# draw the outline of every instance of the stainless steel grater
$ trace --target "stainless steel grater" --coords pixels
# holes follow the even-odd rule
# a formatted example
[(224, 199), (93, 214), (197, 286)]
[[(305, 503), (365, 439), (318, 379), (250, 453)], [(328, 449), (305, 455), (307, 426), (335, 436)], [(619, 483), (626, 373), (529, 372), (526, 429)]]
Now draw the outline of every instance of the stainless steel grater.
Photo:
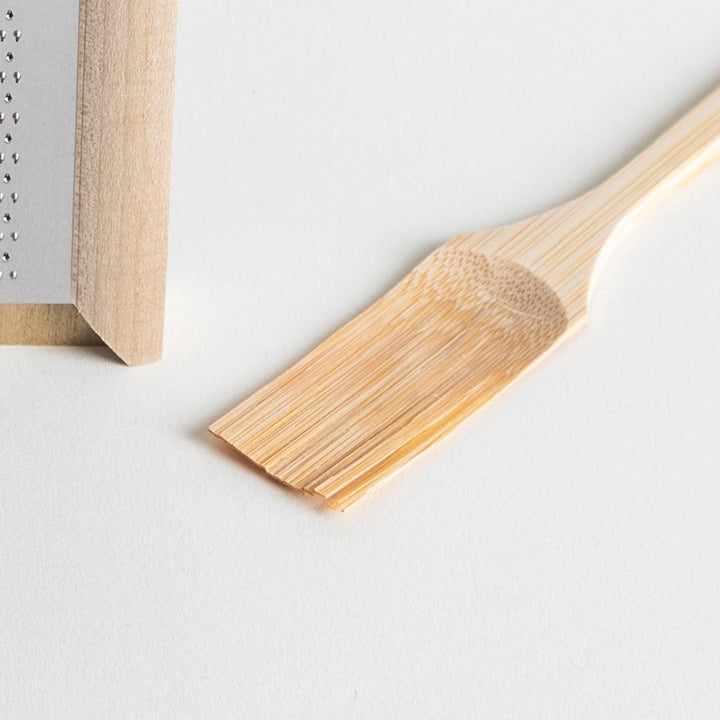
[(5, 7), (0, 18), (0, 131), (2, 138), (0, 145), (0, 303), (72, 303), (72, 229), (79, 0), (5, 0)]
[(163, 318), (173, 84), (176, 0), (0, 0), (0, 343), (72, 343), (105, 342), (128, 364), (157, 360), (161, 351)]

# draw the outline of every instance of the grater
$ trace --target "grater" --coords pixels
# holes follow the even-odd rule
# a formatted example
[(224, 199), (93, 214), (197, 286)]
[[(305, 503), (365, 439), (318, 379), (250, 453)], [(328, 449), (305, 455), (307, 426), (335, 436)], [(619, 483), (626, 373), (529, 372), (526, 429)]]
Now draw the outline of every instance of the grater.
[(127, 365), (156, 361), (161, 354), (164, 308), (176, 16), (176, 0), (0, 0), (0, 327), (0, 344), (107, 344)]

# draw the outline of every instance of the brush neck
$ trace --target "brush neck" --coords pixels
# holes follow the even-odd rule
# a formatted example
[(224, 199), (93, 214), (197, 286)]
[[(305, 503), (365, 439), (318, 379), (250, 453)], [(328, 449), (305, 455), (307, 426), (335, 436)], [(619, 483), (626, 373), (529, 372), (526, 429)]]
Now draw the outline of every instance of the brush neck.
[(568, 321), (571, 326), (584, 319), (593, 279), (612, 245), (633, 222), (720, 159), (720, 90), (717, 90), (686, 115), (646, 150), (598, 187), (575, 200), (524, 221), (492, 230), (458, 237), (451, 242), (455, 246), (517, 262), (553, 288), (566, 310)]
[(720, 88), (706, 98), (682, 118), (648, 148), (591, 193), (596, 199), (607, 202), (607, 211), (614, 221), (631, 220), (643, 215), (693, 179), (720, 158)]
[(539, 254), (531, 253), (521, 261), (556, 290), (567, 310), (569, 322), (573, 324), (584, 318), (594, 279), (613, 245), (632, 224), (720, 159), (720, 90), (717, 90), (693, 109), (648, 148), (606, 181), (585, 195), (552, 212), (560, 218), (562, 230), (557, 234), (554, 247)]

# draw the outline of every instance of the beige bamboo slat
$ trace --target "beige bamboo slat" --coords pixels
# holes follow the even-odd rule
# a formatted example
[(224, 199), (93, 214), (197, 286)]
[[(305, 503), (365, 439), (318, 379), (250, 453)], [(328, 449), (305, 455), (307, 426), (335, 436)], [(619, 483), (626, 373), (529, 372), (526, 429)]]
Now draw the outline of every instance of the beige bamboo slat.
[(510, 383), (585, 320), (593, 274), (604, 251), (644, 213), (720, 158), (720, 94), (717, 90), (617, 174), (584, 196), (530, 219), (504, 227), (458, 236), (437, 250), (386, 295), (283, 374), (214, 423), (210, 429), (276, 479), (292, 487), (325, 498), (331, 507), (345, 509), (395, 470), (443, 436)]

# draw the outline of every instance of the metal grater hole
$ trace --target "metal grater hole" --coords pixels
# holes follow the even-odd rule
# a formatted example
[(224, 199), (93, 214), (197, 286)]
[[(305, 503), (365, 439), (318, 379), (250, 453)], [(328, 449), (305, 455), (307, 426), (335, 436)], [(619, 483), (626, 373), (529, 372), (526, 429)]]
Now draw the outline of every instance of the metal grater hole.
[[(6, 70), (0, 70), (0, 85), (7, 83), (19, 85), (22, 78), (22, 54), (16, 57), (15, 52), (8, 47), (13, 41), (17, 44), (25, 40), (20, 16), (16, 16), (15, 1), (3, 12), (0, 8), (0, 22), (12, 21), (12, 24), (0, 29), (0, 43), (7, 43), (4, 52), (0, 52), (0, 63), (13, 64)], [(0, 126), (6, 123), (6, 133), (0, 133), (1, 140), (0, 146), (16, 145), (18, 138), (8, 131), (12, 125), (20, 126), (21, 119), (25, 125), (25, 112), (20, 108), (14, 111), (18, 99), (13, 95), (23, 91), (19, 88), (12, 93), (8, 87), (6, 92), (0, 92), (0, 107), (4, 107), (5, 111), (0, 113)], [(0, 203), (4, 203), (5, 210), (12, 210), (20, 199), (20, 193), (16, 190), (18, 177), (13, 173), (0, 171), (0, 188), (6, 185), (11, 192), (0, 192)], [(6, 231), (0, 231), (0, 242), (18, 242), (20, 233), (11, 230), (18, 222), (14, 212), (0, 212), (0, 224)], [(22, 258), (11, 252), (1, 252), (0, 257), (0, 265), (10, 264), (15, 265)], [(9, 153), (0, 152), (0, 165), (11, 159), (15, 166), (19, 164), (20, 156), (18, 152)], [(5, 281), (15, 281), (18, 277), (17, 268), (0, 274)], [(22, 253), (22, 243), (14, 247)], [(17, 205), (21, 212), (23, 206)]]

